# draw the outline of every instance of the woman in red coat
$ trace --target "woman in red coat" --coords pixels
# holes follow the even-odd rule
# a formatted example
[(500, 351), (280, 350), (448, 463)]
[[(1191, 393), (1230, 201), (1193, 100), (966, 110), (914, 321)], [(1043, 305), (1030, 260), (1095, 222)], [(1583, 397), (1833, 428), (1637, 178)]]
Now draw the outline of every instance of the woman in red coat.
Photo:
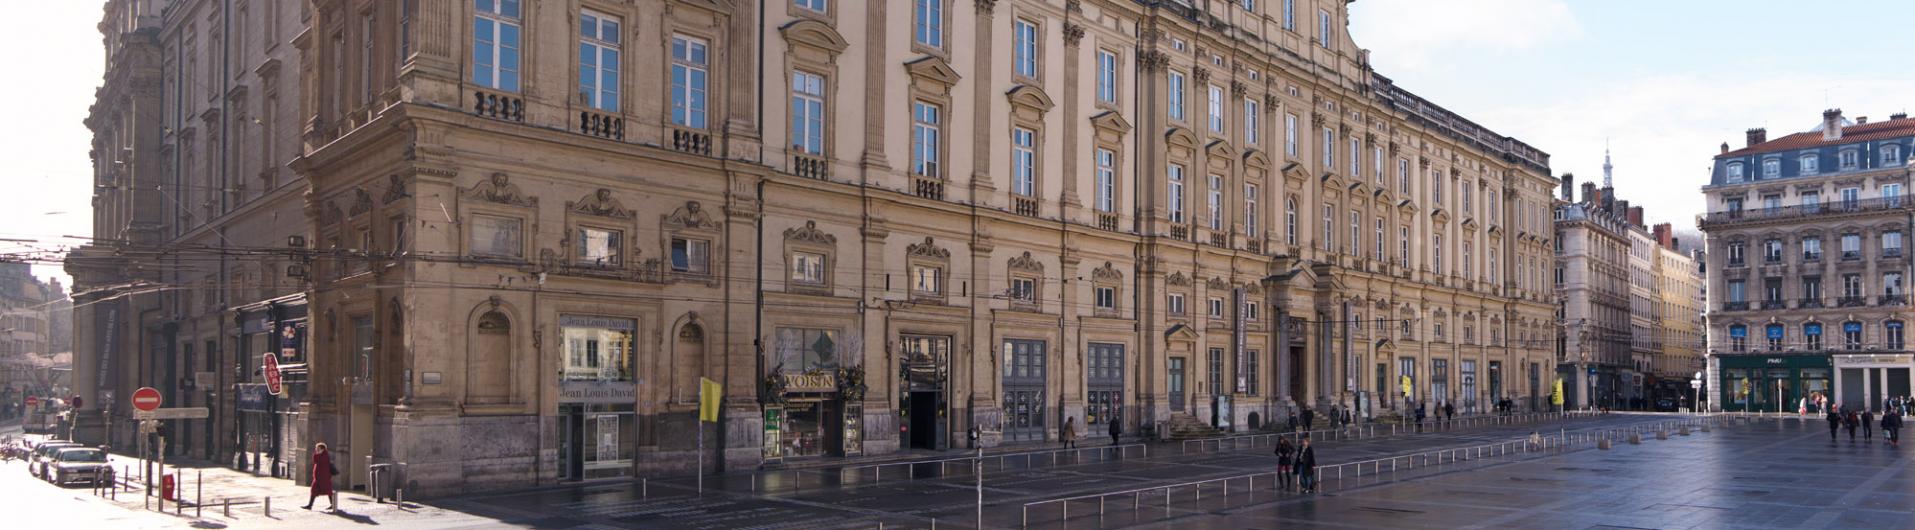
[(336, 472), (325, 443), (317, 443), (312, 454), (310, 470), (311, 481), (309, 502), (303, 507), (310, 510), (314, 501), (320, 496), (327, 496), (331, 504), (329, 510), (337, 510), (337, 496), (332, 484), (333, 476)]

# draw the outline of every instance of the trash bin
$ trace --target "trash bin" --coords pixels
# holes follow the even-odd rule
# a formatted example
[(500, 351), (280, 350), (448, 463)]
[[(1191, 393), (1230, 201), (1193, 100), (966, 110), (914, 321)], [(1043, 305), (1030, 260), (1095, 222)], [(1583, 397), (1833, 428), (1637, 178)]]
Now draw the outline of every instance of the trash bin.
[(175, 475), (172, 474), (162, 475), (160, 498), (168, 500), (175, 500)]
[(374, 497), (376, 502), (382, 503), (387, 497), (395, 496), (392, 490), (396, 482), (393, 472), (393, 464), (387, 463), (369, 465), (369, 475), (370, 479), (369, 492)]

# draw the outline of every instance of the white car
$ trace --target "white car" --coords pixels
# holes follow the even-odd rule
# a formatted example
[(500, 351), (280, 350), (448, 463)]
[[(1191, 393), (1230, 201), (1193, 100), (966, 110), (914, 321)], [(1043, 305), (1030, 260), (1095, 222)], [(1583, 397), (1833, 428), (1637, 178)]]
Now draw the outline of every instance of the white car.
[(46, 441), (37, 445), (29, 456), (27, 469), (30, 475), (44, 479), (48, 479), (48, 468), (47, 463), (62, 449), (82, 446), (77, 442), (63, 441)]
[(109, 466), (106, 454), (99, 449), (93, 448), (76, 447), (61, 449), (47, 465), (50, 469), (47, 479), (56, 485), (61, 486), (76, 482), (93, 483)]

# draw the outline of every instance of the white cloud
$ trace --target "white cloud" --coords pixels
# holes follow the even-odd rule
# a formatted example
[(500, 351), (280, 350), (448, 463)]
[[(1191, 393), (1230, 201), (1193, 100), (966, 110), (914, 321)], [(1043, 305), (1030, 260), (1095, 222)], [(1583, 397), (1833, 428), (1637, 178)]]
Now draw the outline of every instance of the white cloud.
[(1475, 112), (1471, 118), (1500, 133), (1510, 135), (1551, 154), (1555, 173), (1575, 172), (1579, 182), (1600, 181), (1605, 140), (1615, 154), (1617, 195), (1646, 208), (1649, 221), (1671, 221), (1679, 227), (1693, 227), (1693, 216), (1706, 210), (1700, 187), (1706, 183), (1711, 160), (1724, 141), (1736, 148), (1743, 147), (1745, 129), (1766, 126), (1770, 139), (1810, 129), (1819, 123), (1825, 88), (1840, 86), (1829, 94), (1828, 105), (1845, 108), (1846, 117), (1869, 116), (1875, 122), (1907, 108), (1906, 94), (1915, 93), (1915, 80), (1832, 79), (1811, 77), (1777, 77), (1729, 81), (1690, 75), (1641, 76), (1531, 105), (1506, 106)]
[(1431, 66), (1430, 58), (1446, 48), (1461, 47), (1492, 51), (1508, 51), (1529, 49), (1552, 39), (1573, 39), (1583, 32), (1570, 8), (1560, 0), (1367, 0), (1353, 4), (1353, 36), (1360, 46), (1378, 51), (1374, 59), (1383, 71), (1424, 70)]

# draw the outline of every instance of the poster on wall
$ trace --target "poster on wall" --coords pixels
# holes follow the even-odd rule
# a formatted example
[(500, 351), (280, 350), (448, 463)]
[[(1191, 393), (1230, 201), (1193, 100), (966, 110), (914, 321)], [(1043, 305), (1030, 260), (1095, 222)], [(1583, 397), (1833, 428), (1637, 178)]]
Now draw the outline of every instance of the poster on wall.
[(619, 441), (618, 437), (619, 425), (619, 416), (615, 414), (597, 416), (597, 461), (610, 461), (618, 459)]

